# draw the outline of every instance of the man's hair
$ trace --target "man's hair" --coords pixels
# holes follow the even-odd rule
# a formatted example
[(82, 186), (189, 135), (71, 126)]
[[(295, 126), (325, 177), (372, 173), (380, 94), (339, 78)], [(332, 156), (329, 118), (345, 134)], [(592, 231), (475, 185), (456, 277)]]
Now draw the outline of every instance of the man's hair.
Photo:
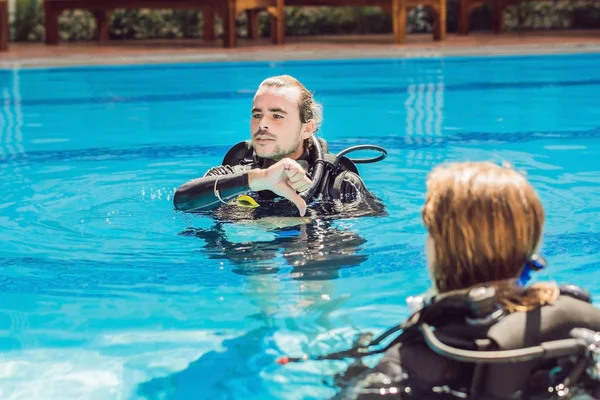
[(439, 293), (464, 289), (487, 282), (498, 282), (497, 292), (501, 301), (511, 310), (524, 310), (547, 303), (557, 296), (557, 291), (547, 285), (535, 285), (523, 292), (518, 291), (513, 281), (520, 276), (525, 264), (534, 255), (540, 243), (545, 217), (543, 206), (535, 191), (526, 178), (515, 170), (487, 162), (464, 162), (436, 168), (428, 175), (426, 200), (422, 213), (423, 221), (433, 241), (435, 256), (432, 269), (434, 283)]
[(306, 123), (312, 120), (316, 124), (313, 133), (318, 131), (322, 122), (322, 106), (315, 101), (311, 92), (300, 82), (295, 78), (289, 75), (282, 75), (272, 77), (265, 79), (258, 88), (265, 87), (288, 88), (286, 87), (296, 88), (300, 91), (299, 110), (301, 123)]

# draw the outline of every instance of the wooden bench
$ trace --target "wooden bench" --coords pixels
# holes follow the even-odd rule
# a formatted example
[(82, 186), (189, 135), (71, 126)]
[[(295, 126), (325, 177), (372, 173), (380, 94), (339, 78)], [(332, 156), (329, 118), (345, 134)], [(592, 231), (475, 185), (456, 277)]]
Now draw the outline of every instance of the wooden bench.
[(430, 9), (434, 15), (434, 20), (433, 35), (435, 40), (444, 40), (446, 36), (447, 5), (446, 0), (286, 0), (286, 6), (341, 6), (364, 7), (378, 6), (391, 15), (393, 23), (393, 34), (394, 42), (399, 43), (403, 43), (406, 39), (407, 11), (411, 8), (419, 6), (424, 6)]
[(246, 11), (256, 14), (261, 10), (266, 10), (270, 13), (273, 33), (273, 42), (277, 44), (283, 44), (285, 23), (284, 8), (284, 0), (44, 0), (46, 43), (50, 45), (58, 44), (59, 38), (59, 31), (58, 18), (63, 11), (71, 9), (82, 9), (90, 11), (96, 20), (96, 39), (103, 43), (109, 40), (109, 21), (110, 13), (116, 9), (202, 9), (204, 18), (204, 27), (203, 32), (205, 40), (215, 40), (214, 28), (216, 15), (222, 18), (224, 31), (223, 47), (235, 47), (237, 34), (236, 17), (239, 12)]
[(5, 0), (0, 0), (0, 51), (8, 51), (9, 31), (8, 3), (6, 0)]
[[(259, 22), (259, 13), (264, 10), (268, 12), (271, 20), (271, 35), (273, 44), (283, 44), (285, 36), (285, 11), (284, 13), (285, 0), (215, 0), (219, 4), (212, 7), (223, 19), (224, 23), (224, 31), (228, 31), (225, 27), (230, 26), (234, 27), (233, 31), (235, 34), (236, 17), (239, 12), (246, 11), (248, 22), (248, 35), (250, 39), (254, 39), (258, 38)], [(237, 34), (226, 36), (226, 38), (229, 42), (227, 47), (235, 47)], [(212, 18), (212, 26), (205, 21), (205, 33), (209, 30), (214, 31), (214, 18)], [(230, 6), (225, 6), (228, 1)]]

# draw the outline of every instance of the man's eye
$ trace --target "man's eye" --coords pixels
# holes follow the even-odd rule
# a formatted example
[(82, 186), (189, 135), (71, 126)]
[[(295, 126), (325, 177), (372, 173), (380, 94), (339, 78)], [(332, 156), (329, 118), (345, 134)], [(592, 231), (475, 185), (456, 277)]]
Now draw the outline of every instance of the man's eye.
[(281, 115), (275, 114), (274, 117), (276, 119), (281, 119), (284, 117)]
[(254, 118), (259, 118), (262, 116), (260, 114), (256, 114), (256, 113), (251, 116)]

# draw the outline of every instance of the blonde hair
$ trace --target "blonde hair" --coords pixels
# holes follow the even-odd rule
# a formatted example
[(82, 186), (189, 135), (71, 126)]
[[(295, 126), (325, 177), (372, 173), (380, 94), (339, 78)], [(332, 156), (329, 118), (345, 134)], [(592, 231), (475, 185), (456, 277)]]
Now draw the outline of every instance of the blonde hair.
[(432, 264), (432, 276), (436, 289), (441, 293), (470, 288), (478, 284), (490, 282), (496, 287), (498, 300), (506, 306), (509, 311), (525, 311), (553, 301), (558, 297), (558, 289), (554, 285), (542, 284), (523, 289), (516, 288), (514, 281), (521, 273), (525, 264), (536, 251), (540, 243), (545, 217), (544, 209), (536, 193), (525, 177), (514, 170), (486, 162), (464, 162), (434, 169), (428, 177), (426, 201), (422, 213), (423, 221), (433, 242), (435, 257)]
[(315, 101), (311, 92), (300, 82), (295, 78), (289, 75), (273, 76), (266, 79), (260, 84), (259, 89), (263, 87), (274, 87), (278, 88), (289, 87), (298, 89), (300, 93), (299, 108), (301, 122), (306, 123), (312, 120), (316, 124), (313, 133), (318, 131), (322, 122), (322, 106)]

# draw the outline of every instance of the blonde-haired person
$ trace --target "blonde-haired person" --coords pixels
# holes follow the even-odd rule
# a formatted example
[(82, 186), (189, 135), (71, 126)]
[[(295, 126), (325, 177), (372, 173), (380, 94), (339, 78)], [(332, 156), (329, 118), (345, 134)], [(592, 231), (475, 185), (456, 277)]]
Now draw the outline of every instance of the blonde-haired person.
[(542, 284), (523, 289), (516, 283), (525, 266), (535, 258), (540, 247), (545, 214), (542, 204), (536, 192), (523, 175), (512, 169), (487, 162), (465, 162), (437, 168), (428, 176), (426, 201), (422, 211), (422, 218), (428, 233), (426, 245), (427, 264), (435, 290), (440, 293), (445, 293), (467, 289), (483, 282), (491, 282), (496, 289), (497, 298), (510, 311), (526, 311), (554, 301), (558, 298), (559, 288), (552, 284)]
[[(307, 207), (306, 200), (300, 193), (309, 193), (352, 204), (365, 200), (369, 201), (374, 199), (359, 176), (357, 167), (347, 157), (341, 157), (339, 166), (323, 185), (313, 180), (319, 155), (316, 147), (321, 148), (322, 156), (328, 152), (327, 143), (321, 138), (314, 138), (322, 123), (322, 106), (316, 102), (311, 92), (297, 79), (288, 75), (269, 77), (261, 82), (253, 100), (251, 111), (251, 139), (237, 144), (228, 151), (220, 166), (212, 168), (201, 178), (192, 180), (179, 187), (174, 196), (174, 206), (178, 211), (195, 212), (209, 210), (248, 192), (256, 192), (260, 199), (273, 199), (279, 196), (290, 200), (297, 208), (301, 216), (305, 215)], [(384, 215), (380, 202), (368, 202), (374, 214)]]
[[(585, 300), (586, 292), (572, 286), (558, 286), (551, 283), (527, 284), (528, 275), (545, 264), (539, 253), (545, 215), (540, 199), (527, 179), (515, 170), (487, 162), (461, 162), (437, 167), (428, 175), (426, 200), (422, 212), (422, 218), (428, 233), (426, 241), (427, 266), (432, 280), (432, 300), (404, 324), (404, 331), (387, 349), (384, 356), (374, 368), (352, 376), (348, 371), (344, 379), (350, 383), (335, 398), (344, 399), (391, 398), (428, 398), (527, 399), (536, 391), (548, 395), (551, 371), (558, 377), (571, 371), (567, 368), (559, 370), (554, 360), (534, 360), (523, 363), (486, 365), (475, 383), (475, 363), (461, 362), (436, 354), (426, 343), (421, 329), (425, 323), (436, 328), (434, 332), (462, 349), (475, 350), (484, 343), (480, 339), (488, 340), (485, 350), (490, 351), (526, 348), (548, 341), (569, 338), (571, 329), (579, 327), (600, 331), (600, 311)], [(497, 304), (477, 317), (474, 304)], [(494, 303), (475, 303), (478, 294), (486, 293)], [(466, 299), (467, 308), (458, 308), (456, 299)], [(478, 390), (478, 396), (468, 394), (474, 388)], [(530, 378), (535, 370), (538, 379)]]

